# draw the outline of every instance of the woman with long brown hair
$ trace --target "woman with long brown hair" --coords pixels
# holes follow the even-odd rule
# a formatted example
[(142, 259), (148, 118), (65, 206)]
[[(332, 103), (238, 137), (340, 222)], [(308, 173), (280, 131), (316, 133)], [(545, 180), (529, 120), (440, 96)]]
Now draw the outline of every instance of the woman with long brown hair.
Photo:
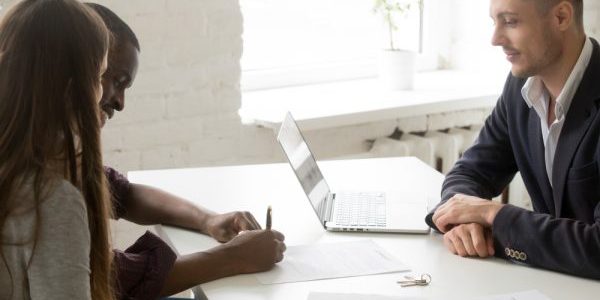
[(26, 0), (18, 3), (6, 13), (0, 24), (0, 262), (0, 299), (113, 299), (110, 243), (108, 222), (110, 211), (102, 165), (98, 103), (102, 94), (101, 77), (106, 67), (106, 56), (109, 44), (109, 35), (101, 19), (90, 9), (75, 0)]

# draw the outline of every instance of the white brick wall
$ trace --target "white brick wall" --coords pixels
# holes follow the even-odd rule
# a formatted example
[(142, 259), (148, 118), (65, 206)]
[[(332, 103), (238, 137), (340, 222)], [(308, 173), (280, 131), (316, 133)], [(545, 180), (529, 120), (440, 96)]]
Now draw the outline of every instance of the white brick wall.
[(133, 87), (127, 92), (126, 109), (109, 122), (103, 132), (105, 162), (121, 170), (166, 168), (269, 160), (276, 148), (269, 131), (243, 127), (237, 114), (241, 104), (239, 59), (242, 53), (242, 16), (237, 0), (130, 0), (126, 1), (104, 0), (98, 2), (111, 8), (129, 24), (138, 36), (142, 47), (138, 77)]
[(600, 39), (600, 1), (596, 0), (584, 0), (584, 19), (586, 31), (589, 35), (597, 39)]

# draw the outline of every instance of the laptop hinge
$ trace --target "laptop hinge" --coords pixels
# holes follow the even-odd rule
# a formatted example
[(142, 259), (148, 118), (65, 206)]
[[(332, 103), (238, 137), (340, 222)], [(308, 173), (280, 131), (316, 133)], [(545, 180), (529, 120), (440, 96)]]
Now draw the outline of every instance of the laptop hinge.
[(327, 197), (325, 211), (324, 225), (326, 225), (326, 223), (332, 220), (333, 216), (333, 210), (335, 199), (335, 193), (329, 193)]

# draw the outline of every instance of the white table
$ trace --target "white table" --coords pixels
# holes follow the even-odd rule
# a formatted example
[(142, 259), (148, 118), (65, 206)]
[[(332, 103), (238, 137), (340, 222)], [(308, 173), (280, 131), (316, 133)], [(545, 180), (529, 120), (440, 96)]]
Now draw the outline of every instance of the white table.
[[(600, 294), (600, 282), (514, 264), (504, 260), (493, 258), (486, 259), (464, 258), (450, 254), (443, 245), (442, 236), (436, 233), (425, 235), (366, 233), (338, 233), (326, 232), (320, 225), (290, 167), (286, 164), (257, 165), (129, 172), (129, 179), (133, 182), (155, 186), (196, 202), (215, 211), (247, 210), (253, 213), (263, 226), (266, 209), (269, 204), (273, 206), (273, 228), (286, 234), (286, 245), (290, 245), (371, 239), (392, 253), (400, 260), (411, 267), (411, 274), (430, 273), (433, 279), (429, 286), (402, 288), (395, 282), (408, 273), (400, 273), (274, 285), (261, 285), (253, 275), (240, 275), (203, 284), (202, 288), (210, 299), (306, 299), (309, 291), (383, 294), (388, 295), (423, 297), (430, 299), (467, 299), (478, 296), (509, 293), (526, 290), (537, 289), (553, 299), (597, 299)], [(378, 190), (403, 189), (426, 192), (430, 197), (432, 205), (437, 202), (443, 176), (415, 158), (385, 158), (320, 162), (324, 175), (333, 190), (348, 189)], [(164, 226), (158, 230), (164, 238), (168, 239), (179, 254), (186, 254), (217, 245), (211, 239), (188, 231)]]

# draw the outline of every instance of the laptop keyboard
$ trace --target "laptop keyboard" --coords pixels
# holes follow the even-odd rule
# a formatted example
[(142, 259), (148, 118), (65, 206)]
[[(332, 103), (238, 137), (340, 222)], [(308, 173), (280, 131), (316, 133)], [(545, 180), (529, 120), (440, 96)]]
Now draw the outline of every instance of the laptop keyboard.
[(335, 198), (335, 209), (337, 214), (335, 221), (337, 225), (348, 226), (365, 226), (386, 227), (386, 205), (385, 194), (380, 192), (363, 192), (361, 193), (336, 193)]

